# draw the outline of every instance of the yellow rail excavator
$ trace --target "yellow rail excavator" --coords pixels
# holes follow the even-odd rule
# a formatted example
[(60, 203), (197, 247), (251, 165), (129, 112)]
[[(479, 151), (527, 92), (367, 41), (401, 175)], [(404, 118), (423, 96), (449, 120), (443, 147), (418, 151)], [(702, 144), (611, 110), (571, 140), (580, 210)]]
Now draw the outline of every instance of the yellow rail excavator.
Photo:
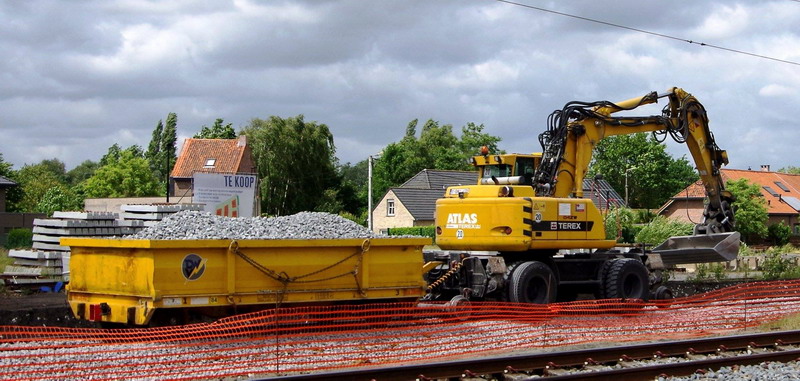
[[(673, 293), (664, 284), (662, 271), (675, 264), (729, 261), (737, 257), (740, 237), (734, 230), (735, 224), (731, 193), (725, 189), (719, 167), (728, 163), (727, 152), (718, 147), (710, 130), (705, 109), (693, 96), (678, 87), (662, 93), (655, 92), (620, 102), (570, 102), (549, 116), (547, 130), (538, 136), (544, 152), (531, 154), (492, 154), (486, 151), (472, 158), (472, 163), (479, 171), (479, 180), (475, 185), (450, 187), (436, 205), (436, 241), (441, 250), (425, 253), (429, 293), (425, 298), (457, 302), (468, 300), (500, 300), (523, 303), (548, 303), (560, 300), (574, 300), (578, 295), (591, 294), (598, 298), (647, 299), (670, 299)], [(703, 221), (696, 225), (693, 236), (672, 237), (652, 250), (636, 247), (628, 250), (616, 249), (617, 241), (606, 239), (603, 216), (591, 199), (584, 197), (583, 185), (595, 145), (607, 136), (651, 132), (662, 139), (669, 135), (676, 141), (687, 145), (705, 188), (708, 199)], [(659, 115), (639, 117), (612, 115), (657, 102), (666, 97), (669, 102)]]

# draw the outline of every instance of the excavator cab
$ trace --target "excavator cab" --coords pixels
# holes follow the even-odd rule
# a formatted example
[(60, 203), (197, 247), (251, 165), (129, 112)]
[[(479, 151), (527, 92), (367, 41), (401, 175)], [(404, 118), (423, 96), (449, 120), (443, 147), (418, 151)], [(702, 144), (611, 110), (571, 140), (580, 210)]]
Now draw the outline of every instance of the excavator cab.
[(532, 185), (534, 173), (541, 159), (542, 153), (522, 154), (501, 154), (491, 155), (486, 147), (482, 147), (482, 155), (473, 157), (470, 162), (479, 170), (479, 184), (486, 185), (506, 185), (510, 184), (521, 185)]

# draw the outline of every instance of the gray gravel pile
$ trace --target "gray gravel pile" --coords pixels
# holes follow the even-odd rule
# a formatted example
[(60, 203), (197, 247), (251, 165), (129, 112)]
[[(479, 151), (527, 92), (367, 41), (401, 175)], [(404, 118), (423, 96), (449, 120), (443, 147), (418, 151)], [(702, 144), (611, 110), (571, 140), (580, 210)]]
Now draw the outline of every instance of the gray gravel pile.
[(272, 217), (246, 217), (232, 218), (213, 215), (207, 212), (191, 211), (181, 211), (166, 218), (158, 223), (139, 232), (125, 237), (131, 239), (149, 239), (153, 240), (170, 239), (184, 239), (188, 240), (205, 239), (234, 239), (238, 240), (259, 239), (312, 239), (389, 238), (388, 236), (374, 234), (366, 228), (354, 222), (339, 216), (327, 213), (315, 212), (303, 212), (288, 216)]

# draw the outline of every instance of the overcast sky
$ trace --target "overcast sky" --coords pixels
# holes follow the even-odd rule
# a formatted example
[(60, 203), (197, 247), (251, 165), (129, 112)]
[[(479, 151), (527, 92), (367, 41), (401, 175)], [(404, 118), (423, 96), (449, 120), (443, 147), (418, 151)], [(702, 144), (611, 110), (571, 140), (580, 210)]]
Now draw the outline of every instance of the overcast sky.
[[(570, 101), (622, 100), (677, 86), (691, 92), (706, 106), (719, 147), (728, 150), (732, 168), (800, 166), (800, 121), (792, 112), (800, 110), (800, 18), (800, 0), (755, 1), (706, 0), (686, 1), (564, 1), (516, 0), (523, 4), (792, 62), (785, 63), (577, 19), (517, 5), (486, 0), (392, 1), (15, 1), (0, 1), (0, 154), (16, 168), (58, 157), (70, 170), (85, 160), (98, 161), (111, 144), (147, 146), (156, 123), (174, 111), (178, 117), (179, 144), (219, 117), (232, 124), (237, 131), (254, 118), (305, 116), (306, 120), (327, 124), (333, 133), (339, 161), (355, 163), (401, 139), (410, 119), (433, 120), (452, 125), (457, 134), (468, 121), (486, 125), (484, 132), (503, 138), (499, 146), (509, 152), (542, 151), (536, 136), (545, 129), (548, 114)], [(676, 157), (689, 153), (686, 148), (670, 143), (669, 149)], [(659, 114), (661, 105), (642, 112)]]

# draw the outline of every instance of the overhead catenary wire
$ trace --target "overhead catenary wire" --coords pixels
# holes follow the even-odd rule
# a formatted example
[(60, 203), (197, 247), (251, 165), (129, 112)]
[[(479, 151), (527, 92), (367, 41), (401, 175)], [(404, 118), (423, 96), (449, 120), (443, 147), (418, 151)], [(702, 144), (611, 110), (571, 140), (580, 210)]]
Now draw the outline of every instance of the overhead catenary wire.
[[(721, 50), (730, 52), (779, 62), (794, 65), (800, 66), (800, 62), (791, 61), (754, 53), (739, 50), (693, 40), (641, 29), (610, 22), (600, 20), (553, 10), (521, 3), (507, 0), (495, 0), (495, 1), (508, 4), (572, 18), (618, 28), (669, 39)], [(792, 0), (799, 2), (800, 0)]]

